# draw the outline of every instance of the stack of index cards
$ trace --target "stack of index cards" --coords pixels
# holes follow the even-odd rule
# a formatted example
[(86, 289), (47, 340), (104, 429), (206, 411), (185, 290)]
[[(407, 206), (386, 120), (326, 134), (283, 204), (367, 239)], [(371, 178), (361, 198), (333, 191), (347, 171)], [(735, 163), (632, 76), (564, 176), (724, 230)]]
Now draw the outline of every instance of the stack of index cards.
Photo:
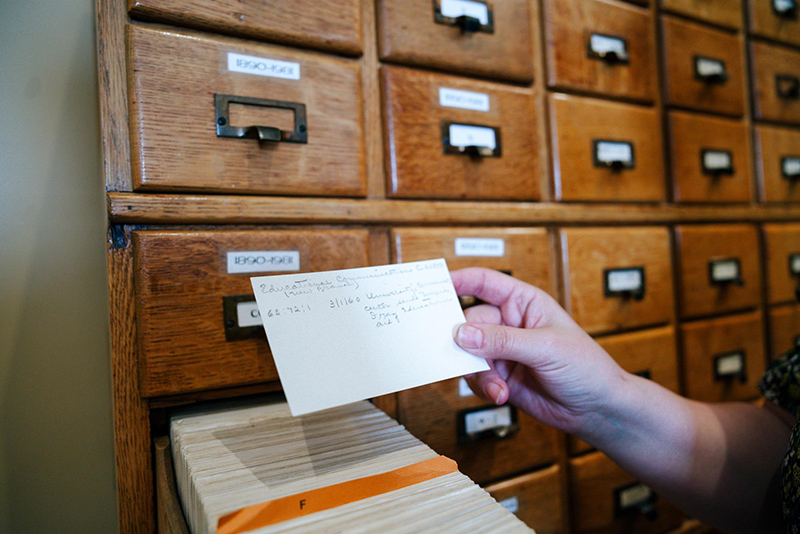
[(170, 434), (178, 488), (188, 525), (194, 534), (221, 534), (291, 532), (505, 532), (533, 532), (457, 469), (453, 461), (440, 456), (367, 401), (293, 418), (284, 402), (261, 402), (222, 409), (193, 409), (171, 417)]

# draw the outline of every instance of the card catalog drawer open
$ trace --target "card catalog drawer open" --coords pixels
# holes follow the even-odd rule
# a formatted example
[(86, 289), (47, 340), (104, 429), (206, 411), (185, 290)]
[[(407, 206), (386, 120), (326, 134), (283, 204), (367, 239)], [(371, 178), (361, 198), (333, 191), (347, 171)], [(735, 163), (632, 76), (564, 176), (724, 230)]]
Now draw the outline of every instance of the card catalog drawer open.
[(540, 140), (534, 123), (541, 107), (534, 103), (533, 90), (397, 67), (383, 66), (381, 72), (384, 124), (385, 163), (388, 195), (402, 198), (537, 200), (540, 196), (541, 166), (539, 159)]
[(368, 265), (368, 231), (359, 229), (347, 230), (147, 231), (135, 232), (133, 240), (141, 393), (145, 396), (160, 396), (276, 380), (277, 375), (252, 292), (250, 277), (268, 274), (284, 274), (360, 267)]
[(751, 77), (753, 101), (753, 114), (756, 119), (800, 125), (800, 52), (792, 49), (755, 41), (750, 43), (751, 55)]
[(278, 47), (129, 26), (130, 119), (133, 183), (136, 190), (191, 191), (291, 195), (364, 196), (365, 182), (360, 70), (358, 62)]
[(268, 2), (244, 2), (240, 0), (128, 0), (129, 11), (134, 17), (161, 21), (244, 37), (280, 42), (296, 46), (329, 50), (349, 55), (358, 55), (361, 51), (361, 19), (360, 2), (356, 0), (337, 0), (333, 2), (322, 2), (315, 0), (272, 0)]
[(561, 467), (556, 465), (544, 469), (490, 485), (485, 488), (499, 503), (508, 509), (539, 534), (559, 534), (566, 531), (564, 524), (564, 510), (565, 504), (562, 490)]

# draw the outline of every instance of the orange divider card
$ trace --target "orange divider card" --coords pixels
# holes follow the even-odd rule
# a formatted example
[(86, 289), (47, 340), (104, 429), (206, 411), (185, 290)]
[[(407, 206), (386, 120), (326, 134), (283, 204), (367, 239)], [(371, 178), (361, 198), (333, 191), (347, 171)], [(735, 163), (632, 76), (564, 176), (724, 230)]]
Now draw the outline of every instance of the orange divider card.
[(458, 471), (457, 464), (452, 460), (443, 456), (434, 458), (384, 473), (357, 479), (250, 506), (224, 516), (218, 520), (217, 534), (239, 534), (291, 519), (326, 510), (400, 489)]

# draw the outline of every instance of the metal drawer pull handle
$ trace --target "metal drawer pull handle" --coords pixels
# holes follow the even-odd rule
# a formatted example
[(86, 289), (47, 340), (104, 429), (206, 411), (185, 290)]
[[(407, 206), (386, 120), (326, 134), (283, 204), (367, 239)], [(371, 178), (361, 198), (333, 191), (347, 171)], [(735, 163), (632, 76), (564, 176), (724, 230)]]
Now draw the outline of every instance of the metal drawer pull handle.
[(723, 175), (733, 176), (735, 173), (733, 162), (733, 154), (728, 150), (701, 149), (701, 167), (704, 174), (710, 175), (716, 177)]
[(697, 55), (694, 58), (694, 64), (695, 78), (709, 84), (725, 84), (728, 80), (728, 76), (725, 62), (721, 60)]
[(747, 383), (747, 371), (745, 363), (746, 359), (745, 351), (740, 350), (715, 356), (713, 360), (714, 370), (714, 377), (716, 381), (722, 381), (729, 380), (736, 377), (742, 383)]
[(741, 271), (740, 260), (737, 258), (727, 258), (723, 259), (713, 260), (708, 263), (709, 269), (709, 281), (712, 286), (724, 286), (732, 283), (742, 287), (745, 283), (741, 276)]
[(788, 19), (797, 19), (798, 6), (796, 0), (773, 0), (772, 3), (773, 10), (777, 17)]
[(593, 162), (595, 167), (608, 168), (615, 172), (619, 172), (625, 169), (633, 169), (635, 165), (634, 145), (630, 142), (622, 141), (600, 140), (593, 140)]
[(642, 301), (645, 295), (645, 274), (644, 267), (635, 267), (631, 268), (624, 268), (604, 269), (604, 296), (608, 298), (613, 297), (631, 298), (636, 301)]
[(226, 341), (235, 341), (255, 337), (264, 336), (263, 326), (260, 314), (253, 294), (247, 295), (239, 295), (223, 296), (223, 319)]
[(517, 409), (509, 404), (501, 406), (485, 406), (460, 410), (456, 413), (457, 421), (457, 442), (461, 444), (472, 443), (485, 439), (500, 439), (507, 438), (515, 434), (519, 429)]
[(625, 39), (618, 37), (594, 33), (590, 35), (587, 50), (588, 57), (592, 59), (598, 59), (610, 64), (627, 64), (629, 61), (628, 45)]
[(460, 28), (462, 34), (482, 32), (487, 33), (494, 33), (493, 11), (488, 2), (472, 0), (433, 0), (434, 23)]
[(800, 156), (788, 156), (781, 159), (781, 165), (782, 177), (787, 180), (792, 181), (800, 179)]
[[(308, 143), (308, 136), (305, 104), (231, 95), (215, 94), (216, 133), (218, 137), (244, 138), (262, 141), (304, 143)], [(294, 110), (294, 131), (286, 131), (272, 126), (230, 126), (229, 107), (231, 103), (255, 106), (287, 109)]]
[(634, 482), (614, 489), (615, 517), (638, 513), (644, 515), (649, 521), (655, 521), (658, 517), (658, 513), (655, 507), (656, 496), (652, 489), (642, 483)]
[(800, 253), (793, 253), (788, 256), (788, 262), (789, 272), (791, 276), (798, 279), (798, 285), (795, 289), (795, 295), (798, 301), (800, 301)]
[(800, 80), (797, 76), (784, 74), (776, 74), (776, 90), (779, 98), (789, 100), (800, 100)]
[(500, 128), (472, 124), (458, 123), (442, 119), (441, 124), (442, 145), (444, 154), (465, 155), (472, 157), (501, 157), (502, 151)]

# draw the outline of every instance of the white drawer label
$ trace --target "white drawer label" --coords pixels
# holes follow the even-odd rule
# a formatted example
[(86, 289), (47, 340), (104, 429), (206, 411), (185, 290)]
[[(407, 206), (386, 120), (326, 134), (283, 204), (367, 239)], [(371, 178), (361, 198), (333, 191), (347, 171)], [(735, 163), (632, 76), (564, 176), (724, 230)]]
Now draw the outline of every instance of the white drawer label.
[(455, 255), (460, 256), (489, 257), (504, 257), (504, 240), (496, 238), (455, 238)]
[(619, 492), (618, 499), (618, 505), (620, 509), (625, 510), (640, 505), (649, 501), (652, 497), (652, 491), (649, 487), (642, 484), (637, 484)]
[(441, 87), (439, 90), (439, 101), (441, 106), (485, 112), (490, 111), (490, 102), (488, 94)]
[(617, 161), (623, 163), (630, 163), (633, 159), (633, 148), (632, 143), (624, 142), (598, 141), (596, 145), (596, 158), (599, 162), (606, 163), (611, 163)]
[(643, 284), (641, 269), (620, 269), (607, 272), (607, 287), (610, 292), (622, 292), (633, 291), (641, 289)]
[(727, 282), (740, 280), (740, 266), (739, 261), (735, 259), (723, 260), (713, 261), (711, 264), (711, 279), (715, 282)]
[(732, 168), (732, 156), (730, 152), (718, 150), (707, 150), (703, 152), (703, 159), (702, 163), (705, 170), (709, 171), (728, 170)]
[(791, 178), (795, 178), (800, 177), (800, 157), (788, 157), (782, 159), (782, 170), (783, 176)]
[(227, 56), (228, 66), (229, 71), (283, 79), (296, 80), (300, 80), (300, 64), (296, 63), (245, 55), (229, 52)]
[(722, 377), (734, 375), (735, 376), (741, 375), (744, 369), (744, 354), (740, 352), (730, 354), (718, 357), (716, 361), (716, 375)]
[(495, 130), (488, 127), (472, 126), (457, 124), (451, 124), (449, 127), (449, 137), (450, 145), (457, 147), (465, 147), (469, 146), (484, 147), (494, 150), (496, 147), (496, 139)]
[(482, 25), (488, 24), (489, 20), (488, 8), (485, 3), (465, 0), (441, 0), (441, 14), (447, 17), (456, 18), (465, 15), (479, 20)]
[(517, 513), (519, 510), (519, 502), (518, 497), (514, 496), (500, 501), (498, 503), (512, 513)]
[(503, 407), (494, 408), (470, 413), (465, 416), (465, 430), (467, 434), (477, 434), (486, 431), (510, 426), (512, 423), (512, 415), (510, 406), (501, 406)]
[(263, 324), (257, 304), (255, 300), (251, 301), (239, 302), (236, 304), (237, 326), (241, 328), (256, 326), (262, 326)]
[(458, 383), (459, 389), (459, 396), (464, 397), (475, 396), (468, 384), (464, 377), (460, 378)]
[(236, 251), (238, 252), (227, 252), (227, 268), (228, 274), (256, 273), (273, 272), (291, 272), (300, 270), (300, 256), (298, 251)]
[(590, 41), (589, 45), (591, 51), (598, 55), (603, 56), (610, 53), (615, 53), (620, 59), (627, 59), (628, 55), (625, 42), (622, 38), (608, 36), (599, 34), (592, 34), (590, 37)]
[(695, 60), (696, 70), (697, 74), (702, 77), (707, 77), (719, 75), (724, 75), (726, 70), (724, 62), (714, 59), (702, 57), (697, 57)]

